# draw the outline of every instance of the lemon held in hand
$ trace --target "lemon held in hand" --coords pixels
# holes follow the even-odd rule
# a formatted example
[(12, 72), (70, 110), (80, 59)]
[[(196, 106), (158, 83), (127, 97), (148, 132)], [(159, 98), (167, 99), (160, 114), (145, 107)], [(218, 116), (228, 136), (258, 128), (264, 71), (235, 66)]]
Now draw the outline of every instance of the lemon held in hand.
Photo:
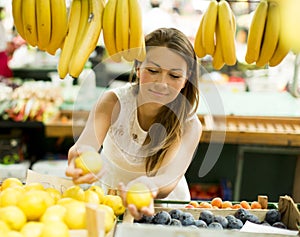
[(102, 166), (102, 161), (99, 153), (95, 151), (86, 151), (76, 158), (75, 159), (75, 167), (83, 170), (83, 174), (93, 173), (97, 173), (101, 170)]
[(151, 192), (147, 186), (142, 183), (136, 183), (132, 185), (131, 185), (128, 190), (126, 196), (127, 204), (134, 204), (138, 210), (141, 210), (143, 206), (144, 207), (148, 207), (151, 203), (153, 199)]

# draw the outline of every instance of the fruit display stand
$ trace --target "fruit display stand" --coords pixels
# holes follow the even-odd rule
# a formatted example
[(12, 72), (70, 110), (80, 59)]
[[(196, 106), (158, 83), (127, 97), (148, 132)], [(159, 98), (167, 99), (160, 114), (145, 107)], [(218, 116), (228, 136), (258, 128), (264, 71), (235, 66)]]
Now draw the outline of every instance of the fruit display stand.
[[(184, 237), (203, 236), (207, 237), (214, 236), (227, 236), (250, 237), (259, 236), (264, 237), (273, 236), (272, 232), (279, 236), (297, 235), (300, 221), (300, 214), (296, 205), (289, 196), (281, 196), (278, 203), (268, 203), (268, 209), (252, 209), (248, 211), (258, 217), (259, 221), (262, 222), (265, 220), (266, 214), (269, 210), (273, 209), (278, 210), (281, 214), (281, 221), (287, 226), (287, 230), (280, 229), (278, 228), (253, 224), (247, 221), (244, 225), (245, 227), (247, 223), (247, 228), (239, 230), (237, 229), (224, 229), (220, 230), (205, 228), (191, 228), (188, 226), (182, 227), (158, 224), (140, 223), (135, 223), (131, 215), (127, 212), (124, 213), (123, 222), (116, 225), (115, 230), (115, 237), (119, 237), (128, 236), (128, 232), (132, 237), (139, 236), (142, 232), (144, 237), (153, 236), (157, 235), (167, 237), (175, 237), (179, 236)], [(230, 215), (234, 215), (237, 209), (198, 208), (185, 208), (187, 202), (173, 201), (161, 201), (155, 202), (159, 205), (164, 205), (164, 207), (159, 206), (155, 208), (155, 214), (164, 211), (170, 213), (170, 211), (175, 210), (191, 213), (196, 221), (199, 219), (200, 213), (206, 210), (212, 212), (215, 216), (219, 215), (224, 217)], [(249, 228), (255, 229), (251, 233)]]
[[(113, 237), (114, 233), (114, 229), (118, 219), (117, 217), (110, 231), (106, 233), (105, 230), (105, 211), (97, 209), (97, 205), (90, 203), (86, 203), (86, 229), (69, 229), (70, 237)], [(56, 189), (60, 191), (61, 193), (69, 187), (73, 186), (75, 184), (71, 180), (55, 176), (40, 173), (27, 169), (26, 184), (35, 183), (37, 182), (41, 184), (45, 187), (51, 187)]]

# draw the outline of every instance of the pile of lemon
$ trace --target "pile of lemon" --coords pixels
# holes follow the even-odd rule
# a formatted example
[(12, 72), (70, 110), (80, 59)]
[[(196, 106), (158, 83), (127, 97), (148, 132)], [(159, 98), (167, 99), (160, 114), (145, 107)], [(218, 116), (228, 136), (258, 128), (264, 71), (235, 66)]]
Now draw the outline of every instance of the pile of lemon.
[(40, 183), (23, 184), (18, 178), (7, 178), (2, 183), (0, 191), (0, 236), (15, 237), (70, 237), (70, 230), (86, 229), (86, 204), (91, 203), (96, 204), (96, 207), (105, 212), (105, 230), (107, 234), (113, 227), (117, 216), (123, 214), (125, 210), (122, 200), (119, 196), (109, 195), (105, 195), (101, 187), (94, 185), (85, 190), (77, 185), (72, 186), (61, 192), (53, 187), (46, 188)]

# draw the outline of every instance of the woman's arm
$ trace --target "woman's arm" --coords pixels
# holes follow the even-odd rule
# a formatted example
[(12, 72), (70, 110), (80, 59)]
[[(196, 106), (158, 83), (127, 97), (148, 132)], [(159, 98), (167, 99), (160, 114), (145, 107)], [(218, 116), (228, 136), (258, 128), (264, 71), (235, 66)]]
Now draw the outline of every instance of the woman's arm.
[(95, 182), (97, 178), (94, 174), (89, 174), (82, 176), (82, 169), (76, 169), (74, 163), (74, 158), (78, 157), (84, 150), (89, 149), (93, 149), (98, 151), (102, 145), (109, 128), (114, 121), (117, 117), (119, 113), (120, 107), (118, 100), (116, 96), (113, 92), (105, 92), (90, 112), (88, 119), (84, 128), (80, 136), (74, 145), (70, 149), (68, 155), (68, 167), (66, 171), (66, 175), (72, 177), (75, 183), (90, 183)]

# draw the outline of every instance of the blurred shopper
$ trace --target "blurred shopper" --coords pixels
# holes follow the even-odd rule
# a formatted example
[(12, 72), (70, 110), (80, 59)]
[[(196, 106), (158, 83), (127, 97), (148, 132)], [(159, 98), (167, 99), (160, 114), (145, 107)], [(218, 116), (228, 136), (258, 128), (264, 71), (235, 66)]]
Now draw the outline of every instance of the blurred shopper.
[(9, 45), (8, 42), (8, 38), (7, 33), (4, 27), (2, 20), (3, 20), (3, 16), (4, 8), (2, 7), (0, 7), (0, 77), (12, 77), (13, 74), (11, 69), (9, 68), (8, 63), (9, 59), (8, 57), (7, 50)]
[(150, 0), (151, 9), (144, 14), (143, 19), (143, 25), (144, 33), (147, 34), (151, 32), (156, 29), (163, 27), (172, 28), (177, 28), (175, 19), (173, 18), (173, 14), (167, 11), (161, 7), (161, 0)]

